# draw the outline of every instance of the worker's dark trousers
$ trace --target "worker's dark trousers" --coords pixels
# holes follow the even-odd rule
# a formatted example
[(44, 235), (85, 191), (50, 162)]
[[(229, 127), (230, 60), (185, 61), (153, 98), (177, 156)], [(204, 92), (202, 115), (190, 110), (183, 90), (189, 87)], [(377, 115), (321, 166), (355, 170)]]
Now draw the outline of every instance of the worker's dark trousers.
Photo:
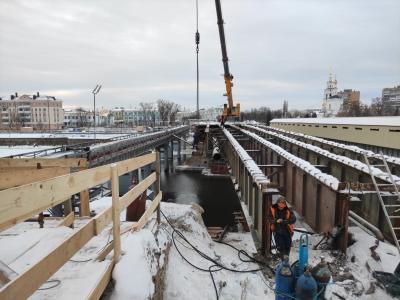
[(274, 233), (274, 238), (276, 245), (277, 249), (281, 255), (289, 255), (290, 253), (291, 245), (292, 241), (290, 233)]

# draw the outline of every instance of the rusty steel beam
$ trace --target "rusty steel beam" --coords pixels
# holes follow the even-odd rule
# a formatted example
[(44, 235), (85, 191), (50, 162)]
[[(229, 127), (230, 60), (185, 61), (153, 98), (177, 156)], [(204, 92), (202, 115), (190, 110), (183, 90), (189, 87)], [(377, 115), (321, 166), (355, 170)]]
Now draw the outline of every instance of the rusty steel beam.
[[(313, 172), (308, 169), (303, 170), (299, 167), (303, 160), (299, 159), (296, 164), (283, 154), (289, 152), (279, 147), (267, 147), (267, 144), (261, 143), (262, 138), (256, 139), (245, 131), (235, 126), (231, 126), (233, 130), (240, 131), (250, 138), (250, 144), (253, 149), (259, 149), (266, 154), (263, 163), (267, 167), (263, 168), (270, 181), (266, 186), (271, 189), (273, 184), (281, 186), (280, 192), (285, 195), (287, 200), (298, 213), (303, 216), (306, 222), (317, 232), (330, 233), (335, 232), (334, 228), (340, 228), (343, 235), (347, 235), (347, 229), (348, 225), (347, 221), (348, 199), (348, 195), (342, 194), (338, 188), (334, 188), (319, 178), (315, 177)], [(270, 250), (270, 241), (271, 237), (269, 229), (269, 225), (265, 218), (270, 208), (272, 199), (268, 193), (262, 194), (262, 217), (264, 221), (262, 228), (262, 248), (264, 252), (268, 254)], [(252, 217), (257, 213), (254, 206), (252, 189), (245, 187), (244, 197), (248, 202), (249, 212)], [(342, 247), (346, 241), (347, 237), (339, 238), (338, 248), (346, 253), (346, 249)], [(310, 168), (317, 169), (310, 164)], [(319, 169), (317, 174), (322, 174)], [(248, 185), (252, 186), (249, 181)]]
[[(305, 160), (315, 165), (322, 159), (327, 163), (331, 163), (329, 169), (334, 168), (340, 170), (337, 172), (330, 172), (330, 175), (337, 177), (341, 182), (350, 181), (358, 181), (353, 179), (357, 176), (365, 180), (370, 180), (370, 175), (367, 166), (362, 162), (353, 160), (338, 154), (333, 154), (326, 150), (320, 148), (294, 139), (275, 132), (268, 131), (264, 129), (248, 125), (243, 125), (241, 126), (264, 137), (265, 135), (270, 136), (274, 136), (278, 141), (278, 145), (290, 153), (294, 154), (293, 147), (299, 148), (303, 151), (305, 151)], [(379, 180), (379, 182), (390, 183), (390, 179), (382, 171), (382, 175), (378, 174), (376, 176)], [(343, 174), (339, 177), (338, 173)]]

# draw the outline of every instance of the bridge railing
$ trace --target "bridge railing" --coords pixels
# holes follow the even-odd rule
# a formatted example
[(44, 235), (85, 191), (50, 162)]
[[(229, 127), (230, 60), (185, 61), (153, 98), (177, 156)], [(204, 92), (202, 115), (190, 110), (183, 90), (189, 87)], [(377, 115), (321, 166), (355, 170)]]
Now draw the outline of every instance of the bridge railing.
[[(146, 211), (138, 222), (133, 225), (131, 230), (139, 230), (144, 226), (151, 215), (159, 206), (162, 195), (160, 188), (160, 154), (154, 152), (149, 154), (119, 162), (24, 185), (0, 191), (0, 230), (23, 221), (40, 212), (63, 202), (72, 195), (111, 180), (112, 194), (112, 205), (91, 219), (83, 226), (73, 233), (59, 245), (53, 248), (49, 254), (14, 278), (6, 283), (0, 290), (0, 299), (26, 299), (31, 295), (71, 258), (79, 250), (92, 238), (102, 232), (108, 224), (112, 222), (113, 241), (107, 245), (103, 251), (98, 255), (97, 260), (103, 260), (113, 250), (113, 259), (87, 299), (98, 299), (101, 295), (110, 279), (113, 266), (118, 260), (121, 252), (120, 231), (120, 213), (149, 188), (153, 185), (155, 197), (151, 205)], [(119, 191), (119, 176), (154, 163), (156, 164), (156, 170), (120, 198)], [(159, 221), (159, 212), (157, 216)]]

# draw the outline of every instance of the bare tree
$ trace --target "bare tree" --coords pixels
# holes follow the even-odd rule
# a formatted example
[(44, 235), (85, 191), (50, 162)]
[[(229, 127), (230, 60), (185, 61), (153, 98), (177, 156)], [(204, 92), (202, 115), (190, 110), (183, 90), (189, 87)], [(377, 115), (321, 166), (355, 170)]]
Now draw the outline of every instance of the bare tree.
[(140, 102), (139, 105), (141, 110), (143, 114), (144, 121), (144, 125), (148, 126), (151, 121), (152, 121), (151, 118), (152, 104), (147, 102)]
[(84, 108), (80, 107), (76, 108), (76, 109), (78, 120), (76, 127), (82, 127), (87, 126), (88, 121), (87, 116), (87, 112)]
[(176, 116), (180, 109), (179, 105), (175, 103), (172, 103), (170, 113), (170, 121), (171, 125), (175, 125)]
[(169, 101), (163, 99), (159, 99), (157, 102), (158, 111), (159, 111), (160, 118), (164, 125), (168, 121), (170, 112), (170, 108)]
[(180, 109), (179, 105), (171, 101), (170, 101), (163, 99), (159, 99), (157, 102), (158, 111), (159, 111), (160, 118), (164, 125), (168, 124), (169, 120), (171, 124), (175, 124), (176, 115), (177, 113)]

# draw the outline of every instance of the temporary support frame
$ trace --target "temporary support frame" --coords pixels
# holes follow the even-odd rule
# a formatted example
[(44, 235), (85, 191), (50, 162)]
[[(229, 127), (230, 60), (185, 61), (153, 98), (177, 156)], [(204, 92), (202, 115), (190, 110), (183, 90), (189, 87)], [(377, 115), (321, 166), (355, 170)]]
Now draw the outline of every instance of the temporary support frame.
[[(87, 299), (98, 299), (101, 295), (110, 279), (113, 266), (118, 260), (121, 252), (119, 236), (120, 230), (119, 213), (123, 210), (152, 185), (159, 181), (159, 171), (154, 172), (120, 198), (118, 192), (118, 186), (119, 176), (150, 164), (156, 163), (156, 170), (160, 163), (159, 156), (154, 152), (149, 154), (116, 163), (61, 176), (0, 191), (0, 229), (21, 222), (40, 212), (44, 209), (51, 207), (62, 202), (68, 197), (81, 191), (111, 180), (113, 196), (112, 206), (106, 209), (66, 239), (41, 260), (10, 281), (0, 289), (0, 299), (25, 299), (31, 295), (56, 272), (78, 251), (93, 237), (101, 232), (109, 223), (113, 223), (114, 242), (102, 253), (101, 258), (105, 258), (110, 251), (114, 250), (113, 258), (97, 285), (91, 292)], [(149, 217), (159, 206), (162, 195), (159, 190), (151, 206), (145, 213), (138, 223), (137, 230), (145, 225)]]

